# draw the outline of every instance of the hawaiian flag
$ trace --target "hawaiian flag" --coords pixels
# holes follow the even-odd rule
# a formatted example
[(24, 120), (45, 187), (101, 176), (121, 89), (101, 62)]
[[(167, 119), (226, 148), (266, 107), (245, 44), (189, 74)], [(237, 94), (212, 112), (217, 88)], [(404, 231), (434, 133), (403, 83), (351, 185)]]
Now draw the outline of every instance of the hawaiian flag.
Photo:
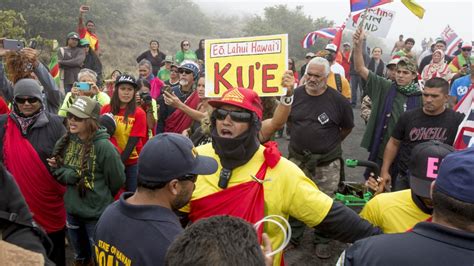
[(446, 54), (450, 56), (452, 56), (455, 51), (456, 51), (459, 44), (463, 42), (462, 38), (459, 37), (449, 25), (448, 24), (441, 34), (441, 36), (446, 43), (447, 45)]
[(465, 115), (464, 119), (460, 125), (459, 125), (455, 140), (453, 145), (455, 149), (460, 150), (468, 148), (474, 145), (474, 87), (472, 84), (465, 96), (461, 100), (454, 108), (455, 111), (462, 113)]
[(304, 48), (308, 48), (314, 45), (315, 45), (317, 37), (319, 37), (331, 40), (335, 38), (336, 34), (338, 31), (339, 27), (334, 27), (336, 28), (325, 28), (315, 31), (308, 33), (301, 42), (302, 47)]
[[(351, 12), (355, 12), (378, 6), (392, 2), (394, 0), (350, 0), (350, 4)], [(370, 6), (369, 4), (370, 2)]]

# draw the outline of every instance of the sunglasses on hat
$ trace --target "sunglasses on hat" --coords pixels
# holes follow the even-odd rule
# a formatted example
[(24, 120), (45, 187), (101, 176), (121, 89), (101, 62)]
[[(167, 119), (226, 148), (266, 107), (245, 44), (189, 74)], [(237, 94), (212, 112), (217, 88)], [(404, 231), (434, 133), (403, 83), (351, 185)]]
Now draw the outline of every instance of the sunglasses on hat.
[(76, 116), (71, 113), (67, 113), (67, 115), (66, 116), (68, 120), (73, 120), (77, 122), (81, 122), (85, 119), (81, 118), (80, 118)]
[(187, 174), (181, 177), (177, 178), (180, 181), (190, 181), (194, 183), (196, 182), (197, 178), (198, 175), (196, 174)]
[(181, 74), (185, 73), (189, 75), (189, 74), (193, 74), (193, 71), (186, 69), (180, 69), (179, 72)]
[(223, 120), (228, 116), (226, 115), (230, 115), (231, 119), (236, 122), (250, 122), (252, 118), (252, 114), (248, 112), (244, 111), (232, 111), (221, 109), (216, 109), (215, 112), (215, 116), (217, 120)]
[(21, 104), (25, 104), (25, 102), (27, 102), (31, 104), (37, 103), (39, 100), (39, 99), (35, 97), (31, 97), (23, 98), (16, 97), (15, 100), (16, 103)]

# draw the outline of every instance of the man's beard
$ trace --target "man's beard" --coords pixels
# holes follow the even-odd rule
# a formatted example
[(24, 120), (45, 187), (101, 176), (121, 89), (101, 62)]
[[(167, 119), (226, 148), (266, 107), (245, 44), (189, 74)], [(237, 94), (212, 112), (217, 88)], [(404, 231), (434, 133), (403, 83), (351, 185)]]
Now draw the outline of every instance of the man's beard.
[(187, 86), (189, 84), (188, 80), (184, 79), (180, 79), (179, 82), (180, 85), (183, 86)]
[(178, 210), (185, 206), (189, 203), (190, 200), (192, 195), (192, 191), (190, 192), (183, 187), (171, 204), (172, 209), (174, 210)]
[(314, 91), (321, 90), (327, 85), (322, 82), (308, 82), (306, 85), (309, 89)]

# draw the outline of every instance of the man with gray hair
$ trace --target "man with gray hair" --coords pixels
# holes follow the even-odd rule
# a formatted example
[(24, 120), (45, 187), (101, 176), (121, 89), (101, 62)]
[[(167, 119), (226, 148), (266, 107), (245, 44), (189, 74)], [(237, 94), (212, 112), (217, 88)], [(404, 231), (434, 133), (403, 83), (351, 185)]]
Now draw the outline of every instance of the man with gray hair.
[[(305, 173), (310, 178), (316, 183), (320, 190), (332, 197), (337, 189), (342, 173), (342, 152), (341, 143), (349, 134), (354, 126), (353, 112), (349, 101), (337, 91), (326, 84), (330, 70), (329, 62), (325, 58), (317, 57), (308, 62), (305, 75), (306, 84), (295, 89), (294, 98), (289, 119), (291, 123), (291, 140), (289, 144), (289, 159), (300, 167)], [(317, 236), (316, 242), (316, 254), (322, 258), (329, 258), (330, 254), (327, 244), (329, 240)], [(301, 222), (291, 219), (293, 233), (292, 244), (297, 245), (301, 239), (305, 227)]]

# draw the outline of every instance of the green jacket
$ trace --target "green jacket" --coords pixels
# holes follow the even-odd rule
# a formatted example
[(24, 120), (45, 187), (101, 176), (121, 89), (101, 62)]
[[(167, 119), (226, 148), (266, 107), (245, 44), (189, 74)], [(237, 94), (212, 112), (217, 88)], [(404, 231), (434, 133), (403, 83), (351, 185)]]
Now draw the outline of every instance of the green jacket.
[[(70, 141), (63, 155), (64, 161), (64, 165), (54, 170), (53, 174), (58, 181), (68, 187), (64, 196), (65, 205), (67, 213), (86, 219), (97, 220), (108, 205), (113, 202), (114, 196), (124, 184), (125, 178), (124, 166), (116, 149), (109, 140), (109, 136), (103, 127), (97, 131), (93, 141), (89, 163), (90, 175), (86, 177), (86, 193), (82, 199), (79, 195), (77, 185), (80, 179), (81, 159), (83, 145), (81, 140), (75, 135), (71, 136)], [(63, 136), (56, 144), (55, 151), (58, 147), (58, 144), (62, 142)]]
[(197, 56), (193, 50), (184, 51), (181, 50), (177, 52), (175, 56), (175, 60), (177, 64), (181, 64), (183, 61), (188, 60), (192, 61), (197, 62)]
[[(388, 79), (378, 76), (370, 70), (364, 90), (372, 101), (372, 110), (362, 139), (361, 146), (369, 151), (369, 148), (373, 142), (373, 137), (378, 119), (377, 117), (385, 102), (385, 100), (392, 85), (392, 81)], [(383, 153), (386, 145), (400, 116), (405, 110), (404, 106), (407, 101), (407, 97), (399, 92), (397, 91), (393, 104), (391, 116), (388, 122), (387, 129), (379, 149), (378, 156), (381, 160), (383, 157)], [(420, 102), (420, 108), (421, 106), (421, 100)]]

